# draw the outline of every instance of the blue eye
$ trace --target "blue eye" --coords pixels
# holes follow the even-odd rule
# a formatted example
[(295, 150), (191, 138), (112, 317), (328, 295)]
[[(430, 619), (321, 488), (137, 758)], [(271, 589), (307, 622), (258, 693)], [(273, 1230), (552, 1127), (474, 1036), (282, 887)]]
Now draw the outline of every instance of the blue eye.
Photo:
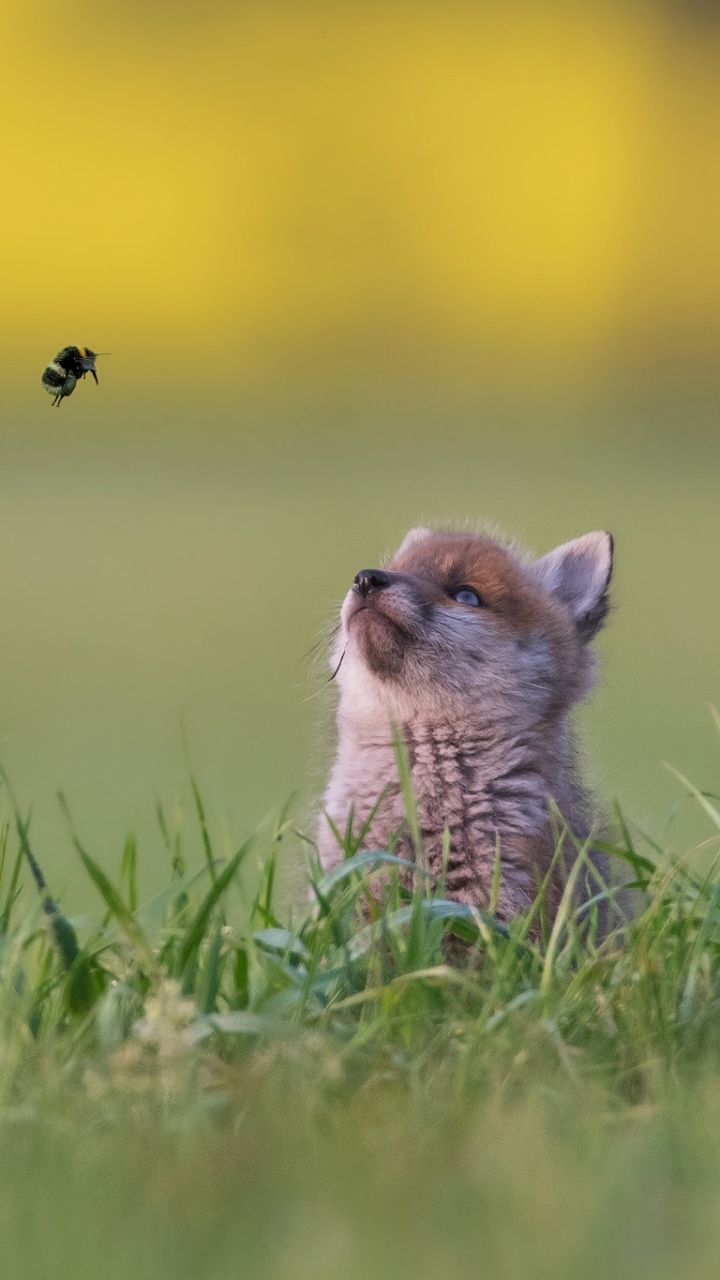
[(462, 587), (450, 594), (452, 599), (461, 604), (473, 607), (481, 607), (482, 601), (479, 595), (474, 589), (467, 587)]

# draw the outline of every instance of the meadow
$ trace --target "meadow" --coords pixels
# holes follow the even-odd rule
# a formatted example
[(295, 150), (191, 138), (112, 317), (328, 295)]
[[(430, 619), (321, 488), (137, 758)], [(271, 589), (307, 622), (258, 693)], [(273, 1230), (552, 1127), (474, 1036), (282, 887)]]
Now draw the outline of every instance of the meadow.
[[(246, 878), (252, 838), (227, 859), (216, 857), (199, 788), (190, 781), (204, 858), (198, 867), (185, 862), (183, 833), (157, 813), (169, 871), (164, 891), (140, 904), (136, 843), (128, 839), (114, 877), (106, 875), (67, 822), (78, 861), (97, 896), (96, 922), (70, 920), (45, 885), (24, 818), (3, 776), (14, 814), (1, 836), (0, 1105), (4, 1157), (0, 1179), (0, 1248), (11, 1274), (175, 1277), (429, 1275), (448, 1268), (520, 1276), (712, 1274), (717, 1247), (720, 967), (717, 857), (706, 874), (667, 858), (615, 813), (613, 841), (602, 844), (638, 897), (636, 915), (600, 937), (598, 907), (616, 891), (602, 884), (584, 910), (573, 906), (573, 871), (554, 922), (544, 912), (544, 885), (529, 913), (506, 924), (483, 912), (446, 900), (442, 882), (418, 875), (412, 891), (398, 883), (397, 860), (382, 850), (360, 852), (361, 833), (345, 833), (342, 862), (327, 875), (308, 857), (313, 906), (283, 912), (275, 898), (278, 851), (302, 838), (284, 812), (259, 843), (264, 873)], [(720, 814), (710, 799), (678, 777), (707, 820), (717, 845)], [(38, 890), (35, 911), (22, 901), (21, 880)], [(406, 786), (407, 818), (412, 827), (414, 798)], [(559, 830), (558, 857), (572, 835)]]
[[(414, 522), (490, 522), (538, 553), (592, 528), (610, 528), (616, 540), (615, 609), (600, 643), (602, 677), (581, 724), (591, 779), (657, 837), (678, 795), (661, 762), (669, 761), (705, 788), (714, 785), (717, 756), (707, 704), (720, 701), (717, 643), (720, 603), (715, 591), (717, 526), (715, 480), (720, 456), (713, 406), (608, 400), (542, 409), (397, 395), (259, 410), (223, 402), (185, 412), (126, 402), (117, 420), (98, 419), (96, 388), (81, 388), (88, 393), (52, 415), (42, 399), (35, 415), (10, 416), (0, 443), (0, 537), (2, 541), (4, 627), (0, 631), (0, 756), (25, 804), (34, 806), (33, 828), (58, 890), (81, 891), (55, 795), (63, 787), (99, 861), (110, 867), (129, 829), (140, 838), (147, 893), (157, 888), (164, 873), (154, 817), (156, 796), (172, 811), (186, 780), (185, 737), (225, 853), (294, 793), (297, 815), (311, 826), (308, 804), (321, 786), (332, 743), (332, 707), (323, 639), (357, 568), (376, 565)], [(107, 367), (99, 394), (123, 398)]]
[[(3, 825), (0, 886), (0, 1251), (9, 1275), (155, 1277), (427, 1275), (454, 1269), (514, 1276), (713, 1274), (718, 1243), (720, 942), (717, 911), (717, 729), (706, 703), (719, 700), (716, 477), (719, 454), (711, 407), (694, 406), (692, 433), (673, 404), (570, 406), (547, 415), (493, 404), (371, 403), (360, 410), (333, 404), (293, 414), (216, 406), (168, 426), (143, 411), (100, 435), (86, 402), (65, 426), (38, 414), (4, 433), (0, 474), (4, 623), (0, 640)], [(536, 913), (503, 929), (492, 918), (446, 906), (441, 883), (380, 889), (375, 873), (388, 862), (358, 856), (349, 837), (341, 876), (323, 880), (312, 860), (313, 803), (331, 748), (332, 693), (319, 640), (357, 568), (375, 563), (412, 522), (492, 520), (538, 551), (593, 527), (610, 527), (617, 539), (616, 611), (602, 640), (602, 686), (581, 719), (590, 772), (607, 804), (614, 862), (639, 886), (639, 915), (603, 941), (567, 897), (556, 929)], [(38, 894), (27, 852), (36, 856), (49, 887)], [(466, 944), (462, 962), (445, 944), (450, 933)]]

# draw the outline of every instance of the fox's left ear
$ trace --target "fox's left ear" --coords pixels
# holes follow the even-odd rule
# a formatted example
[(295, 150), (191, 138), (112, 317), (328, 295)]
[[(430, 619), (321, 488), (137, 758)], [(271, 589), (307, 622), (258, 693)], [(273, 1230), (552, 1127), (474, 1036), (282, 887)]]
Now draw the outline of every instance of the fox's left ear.
[(394, 560), (402, 556), (415, 545), (431, 536), (433, 531), (429, 528), (422, 526), (417, 526), (409, 530), (392, 558)]
[(531, 566), (533, 574), (543, 587), (557, 597), (571, 612), (581, 637), (586, 641), (592, 639), (603, 626), (609, 610), (608, 589), (613, 569), (613, 538), (609, 532), (601, 531), (591, 533), (556, 548)]

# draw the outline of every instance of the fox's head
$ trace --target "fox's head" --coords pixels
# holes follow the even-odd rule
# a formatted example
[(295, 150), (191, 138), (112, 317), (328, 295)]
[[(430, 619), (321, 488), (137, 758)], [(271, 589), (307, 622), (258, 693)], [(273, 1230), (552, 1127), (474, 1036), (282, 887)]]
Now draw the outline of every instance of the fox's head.
[(424, 716), (441, 719), (472, 716), (550, 718), (563, 713), (592, 686), (594, 660), (589, 643), (601, 628), (608, 613), (608, 588), (612, 572), (613, 542), (609, 532), (594, 532), (561, 546), (537, 561), (526, 560), (488, 536), (418, 528), (411, 530), (386, 568), (359, 571), (343, 603), (333, 656), (341, 692), (341, 713), (403, 722)]

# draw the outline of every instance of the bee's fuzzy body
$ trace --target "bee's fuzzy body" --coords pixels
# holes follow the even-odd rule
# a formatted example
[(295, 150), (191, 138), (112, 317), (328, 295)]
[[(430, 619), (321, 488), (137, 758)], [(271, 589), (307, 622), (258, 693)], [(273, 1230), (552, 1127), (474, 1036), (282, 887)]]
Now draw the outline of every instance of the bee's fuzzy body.
[(85, 377), (89, 371), (97, 384), (98, 380), (95, 365), (96, 353), (85, 347), (69, 346), (62, 349), (47, 366), (42, 375), (42, 383), (48, 393), (54, 397), (53, 406), (59, 406), (63, 399), (72, 394), (79, 379)]

